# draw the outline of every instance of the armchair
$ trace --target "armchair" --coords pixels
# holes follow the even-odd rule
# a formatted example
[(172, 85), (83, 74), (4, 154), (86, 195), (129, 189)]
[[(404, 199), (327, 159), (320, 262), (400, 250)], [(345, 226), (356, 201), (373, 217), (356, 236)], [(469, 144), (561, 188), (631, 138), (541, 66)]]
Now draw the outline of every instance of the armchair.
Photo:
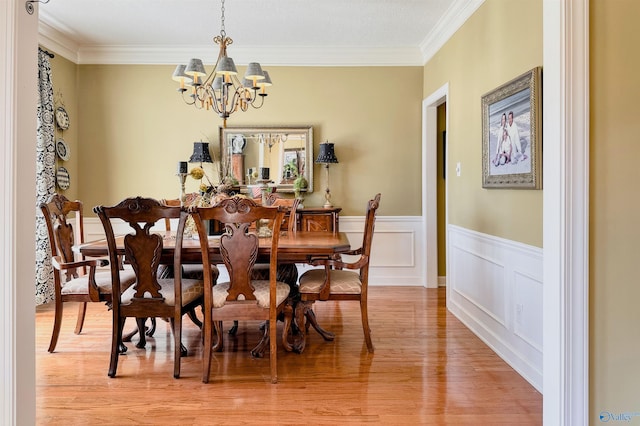
[[(360, 302), (362, 324), (366, 343), (369, 352), (373, 354), (374, 350), (368, 319), (367, 297), (368, 293), (368, 277), (371, 249), (375, 223), (376, 212), (379, 205), (381, 195), (377, 194), (367, 205), (364, 235), (361, 247), (343, 254), (360, 256), (358, 260), (352, 263), (345, 262), (340, 259), (313, 259), (311, 264), (315, 266), (324, 266), (324, 269), (315, 269), (307, 271), (300, 277), (299, 287), (302, 309), (296, 309), (296, 319), (301, 330), (305, 316), (307, 320), (305, 327), (305, 333), (311, 325), (327, 339), (331, 339), (317, 325), (313, 311), (312, 306), (315, 301), (340, 300), (355, 300)], [(305, 348), (299, 348), (300, 352)]]

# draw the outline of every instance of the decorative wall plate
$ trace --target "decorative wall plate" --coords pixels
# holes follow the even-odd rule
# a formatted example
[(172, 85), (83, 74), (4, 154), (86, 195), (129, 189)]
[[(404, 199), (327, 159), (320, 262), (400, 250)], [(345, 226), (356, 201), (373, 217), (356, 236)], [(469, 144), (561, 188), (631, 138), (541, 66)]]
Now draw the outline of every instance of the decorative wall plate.
[(56, 123), (59, 129), (63, 130), (67, 130), (68, 129), (70, 120), (65, 108), (61, 106), (56, 108), (55, 115)]
[(70, 151), (68, 146), (64, 140), (64, 139), (61, 138), (56, 141), (56, 152), (59, 158), (63, 160), (63, 161), (67, 161), (69, 159), (70, 155)]
[(68, 172), (66, 168), (62, 167), (57, 168), (56, 177), (56, 182), (59, 188), (63, 190), (65, 190), (69, 188), (70, 184), (70, 177)]

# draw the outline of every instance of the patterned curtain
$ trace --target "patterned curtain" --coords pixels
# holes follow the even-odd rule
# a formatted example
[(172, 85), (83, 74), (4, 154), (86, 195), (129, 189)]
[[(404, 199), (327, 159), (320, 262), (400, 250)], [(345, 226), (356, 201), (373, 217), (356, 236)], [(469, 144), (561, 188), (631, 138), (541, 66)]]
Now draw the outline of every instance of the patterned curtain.
[(54, 300), (53, 271), (46, 224), (39, 207), (40, 203), (48, 200), (55, 190), (55, 162), (54, 105), (50, 63), (48, 54), (38, 49), (38, 73), (39, 95), (37, 110), (36, 186), (36, 259), (35, 272), (36, 278), (35, 295), (37, 304), (42, 304)]

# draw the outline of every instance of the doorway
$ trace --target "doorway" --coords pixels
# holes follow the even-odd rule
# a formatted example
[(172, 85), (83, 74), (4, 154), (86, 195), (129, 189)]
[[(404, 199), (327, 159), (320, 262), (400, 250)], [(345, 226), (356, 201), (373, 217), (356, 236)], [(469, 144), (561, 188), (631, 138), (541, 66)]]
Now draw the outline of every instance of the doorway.
[[(438, 288), (438, 212), (438, 184), (440, 177), (438, 173), (438, 142), (443, 140), (439, 130), (447, 133), (448, 125), (448, 109), (444, 108), (444, 127), (438, 124), (438, 107), (447, 104), (449, 90), (448, 83), (438, 89), (423, 101), (422, 110), (423, 121), (422, 136), (422, 180), (424, 187), (422, 202), (422, 214), (425, 233), (425, 260), (426, 288)], [(445, 179), (442, 199), (444, 200), (443, 215), (444, 229), (444, 244), (445, 250), (443, 254), (447, 260), (446, 249), (448, 245), (446, 238), (446, 226), (448, 219), (446, 179)], [(444, 150), (444, 157), (441, 161), (446, 165), (446, 150)], [(445, 270), (449, 270), (446, 263)]]

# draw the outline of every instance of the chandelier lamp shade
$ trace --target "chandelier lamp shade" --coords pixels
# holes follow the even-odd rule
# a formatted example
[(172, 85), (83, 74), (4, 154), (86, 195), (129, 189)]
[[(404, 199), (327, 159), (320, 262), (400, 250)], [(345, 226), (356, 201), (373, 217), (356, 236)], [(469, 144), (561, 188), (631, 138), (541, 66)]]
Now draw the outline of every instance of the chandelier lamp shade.
[(267, 88), (273, 84), (268, 72), (263, 70), (260, 64), (256, 62), (249, 62), (242, 82), (238, 77), (238, 71), (232, 58), (227, 55), (227, 47), (233, 43), (232, 39), (226, 35), (225, 26), (225, 0), (221, 0), (221, 30), (219, 35), (214, 37), (214, 42), (219, 45), (219, 53), (212, 72), (208, 74), (201, 59), (193, 58), (185, 65), (177, 65), (172, 77), (173, 80), (179, 83), (178, 91), (187, 105), (192, 105), (198, 109), (214, 110), (223, 120), (223, 127), (226, 127), (227, 120), (232, 113), (239, 111), (247, 111), (250, 107), (258, 109), (263, 106)]

